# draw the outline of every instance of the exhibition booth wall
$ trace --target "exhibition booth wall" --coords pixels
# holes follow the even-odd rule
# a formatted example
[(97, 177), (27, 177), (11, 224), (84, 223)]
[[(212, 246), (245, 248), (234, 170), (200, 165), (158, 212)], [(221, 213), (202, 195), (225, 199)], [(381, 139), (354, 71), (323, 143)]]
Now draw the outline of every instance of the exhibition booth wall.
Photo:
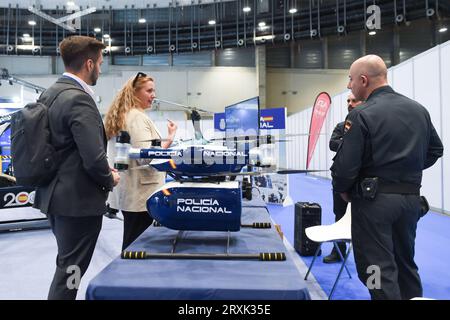
[[(155, 79), (157, 95), (162, 99), (197, 107), (215, 112), (223, 112), (225, 106), (259, 95), (265, 90), (266, 99), (266, 107), (285, 107), (292, 113), (311, 103), (314, 98), (316, 88), (320, 87), (331, 94), (339, 93), (346, 84), (348, 70), (319, 69), (267, 68), (264, 75), (259, 74), (256, 67), (233, 67), (182, 65), (173, 66), (155, 65), (132, 66), (118, 65), (112, 65), (110, 58), (106, 56), (102, 66), (102, 75), (94, 89), (98, 106), (101, 113), (105, 113), (111, 103), (115, 93), (121, 88), (125, 81), (140, 71), (146, 72)], [(45, 88), (50, 86), (65, 70), (60, 57), (48, 57), (10, 56), (0, 55), (0, 67), (8, 70), (9, 74)], [(2, 85), (0, 89), (0, 96), (20, 95), (20, 85)], [(264, 78), (262, 82), (258, 79), (261, 75)]]
[[(388, 69), (388, 82), (398, 92), (421, 103), (429, 112), (433, 123), (444, 144), (444, 156), (432, 167), (424, 171), (422, 186), (422, 194), (426, 196), (432, 208), (438, 211), (450, 214), (450, 156), (448, 150), (450, 150), (450, 127), (446, 124), (450, 118), (450, 112), (449, 108), (450, 102), (450, 42), (446, 42), (393, 67)], [(311, 164), (309, 169), (327, 169), (331, 167), (334, 154), (328, 147), (330, 137), (336, 124), (344, 120), (347, 114), (347, 106), (346, 102), (349, 89), (332, 97), (332, 104), (321, 132)], [(288, 167), (295, 168), (305, 168), (308, 139), (306, 136), (289, 138), (293, 141), (287, 143)], [(288, 133), (308, 133), (312, 110), (312, 106), (302, 111), (288, 116)], [(325, 178), (331, 178), (329, 171), (316, 174)]]
[[(120, 89), (126, 80), (143, 70), (155, 78), (158, 98), (209, 110), (213, 112), (223, 112), (225, 106), (258, 95), (257, 74), (256, 68), (240, 67), (179, 67), (150, 66), (139, 67), (111, 65), (107, 56), (102, 67), (103, 74), (95, 88), (96, 99), (101, 113), (106, 112), (116, 91)], [(336, 94), (339, 88), (345, 88), (348, 70), (325, 70), (277, 69), (272, 68), (267, 70), (266, 88), (267, 96), (267, 105), (271, 107), (285, 107), (289, 105), (296, 105), (300, 108), (305, 105), (301, 97), (306, 95), (311, 104), (319, 91), (326, 91), (332, 95), (332, 104), (319, 138), (310, 169), (329, 169), (334, 155), (328, 148), (328, 141), (336, 124), (344, 120), (347, 113), (346, 101), (349, 90)], [(433, 122), (446, 147), (450, 146), (450, 129), (445, 127), (445, 120), (450, 118), (450, 111), (444, 107), (450, 104), (450, 43), (446, 42), (389, 69), (389, 82), (395, 90), (423, 104), (429, 111)], [(63, 71), (61, 60), (48, 57), (22, 57), (0, 56), (0, 66), (9, 69), (10, 73), (43, 87), (49, 87)], [(444, 156), (432, 168), (425, 170), (422, 191), (434, 209), (450, 213), (450, 198), (444, 194), (450, 190), (450, 156), (444, 151)], [(166, 133), (166, 119), (169, 118), (179, 122), (179, 130), (176, 138), (188, 138), (193, 137), (192, 125), (183, 112), (164, 111), (168, 106), (161, 105), (161, 111), (153, 111), (151, 116), (164, 137)], [(307, 137), (291, 137), (287, 143), (288, 167), (304, 169), (306, 164)], [(287, 125), (288, 133), (308, 133), (311, 116), (312, 106), (289, 116)], [(38, 97), (35, 93), (16, 85), (10, 86), (4, 81), (0, 89), (0, 95), (18, 95), (23, 99), (22, 104)], [(212, 120), (203, 120), (202, 125), (205, 138), (214, 138), (214, 133)], [(325, 178), (331, 178), (329, 171), (317, 174)], [(288, 108), (288, 113), (298, 108)]]

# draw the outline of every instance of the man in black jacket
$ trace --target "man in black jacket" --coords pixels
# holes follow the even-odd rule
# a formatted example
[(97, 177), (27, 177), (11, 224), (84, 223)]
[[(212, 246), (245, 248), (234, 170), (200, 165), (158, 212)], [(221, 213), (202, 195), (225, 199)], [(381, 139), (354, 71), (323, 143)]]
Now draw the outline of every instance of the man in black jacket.
[(348, 87), (357, 99), (364, 100), (364, 103), (348, 114), (344, 127), (344, 137), (331, 168), (333, 179), (333, 187), (336, 192), (340, 192), (343, 198), (352, 201), (352, 240), (356, 265), (360, 280), (369, 289), (372, 299), (409, 299), (422, 296), (422, 285), (414, 259), (416, 230), (418, 220), (423, 214), (420, 192), (423, 170), (432, 166), (443, 154), (443, 145), (432, 123), (428, 111), (419, 103), (395, 92), (387, 83), (387, 68), (382, 59), (374, 54), (357, 59), (350, 68), (350, 79)]
[(48, 185), (37, 189), (34, 206), (47, 215), (57, 242), (58, 250), (55, 273), (47, 299), (75, 299), (80, 281), (89, 265), (101, 227), (103, 215), (106, 211), (106, 201), (108, 193), (119, 182), (119, 175), (109, 167), (106, 156), (106, 138), (101, 117), (93, 98), (93, 92), (89, 85), (96, 85), (102, 61), (102, 50), (105, 46), (94, 38), (79, 36), (73, 36), (63, 40), (60, 44), (60, 50), (66, 71), (60, 79), (43, 93), (40, 98), (44, 104), (54, 101), (49, 107), (49, 123), (52, 144), (62, 157), (57, 175)]
[[(345, 121), (344, 121), (337, 124), (333, 132), (329, 142), (329, 147), (331, 151), (337, 152), (338, 149), (342, 141), (344, 133), (344, 127)], [(346, 211), (347, 207), (347, 202), (343, 200), (339, 193), (333, 191), (333, 211), (335, 215), (335, 221), (340, 220), (344, 215)], [(331, 253), (323, 258), (323, 263), (333, 263), (341, 261), (341, 258), (337, 251), (334, 245)], [(347, 99), (347, 109), (350, 113), (354, 108), (362, 103), (362, 101), (356, 99), (354, 95), (350, 93)], [(343, 255), (345, 255), (346, 249), (346, 244), (342, 242), (338, 244), (339, 249)]]

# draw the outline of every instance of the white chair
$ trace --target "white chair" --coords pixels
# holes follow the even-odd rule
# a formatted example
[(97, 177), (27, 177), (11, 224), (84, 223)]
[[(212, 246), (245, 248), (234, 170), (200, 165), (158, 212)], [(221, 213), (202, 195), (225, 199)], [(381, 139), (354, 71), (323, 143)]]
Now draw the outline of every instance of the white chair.
[[(351, 279), (351, 275), (346, 266), (347, 259), (352, 249), (351, 238), (351, 205), (349, 202), (345, 215), (338, 221), (333, 224), (329, 225), (312, 226), (305, 229), (306, 236), (313, 241), (319, 243), (316, 251), (310, 266), (305, 277), (306, 280), (321, 248), (322, 243), (327, 242), (333, 242), (335, 248), (341, 258), (342, 264), (329, 296), (330, 300), (335, 289), (344, 267)], [(339, 242), (344, 242), (349, 244), (348, 249), (344, 257), (337, 244)]]

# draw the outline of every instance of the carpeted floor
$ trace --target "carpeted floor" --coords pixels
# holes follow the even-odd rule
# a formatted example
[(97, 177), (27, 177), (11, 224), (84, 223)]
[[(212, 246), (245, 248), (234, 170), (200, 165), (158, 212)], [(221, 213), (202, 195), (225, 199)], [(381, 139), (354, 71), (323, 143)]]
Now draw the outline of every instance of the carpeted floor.
[[(436, 299), (450, 299), (450, 216), (429, 212), (425, 217), (421, 219), (418, 225), (416, 241), (416, 255), (415, 259), (422, 281), (425, 297)], [(318, 202), (322, 208), (322, 224), (332, 224), (334, 220), (334, 215), (332, 211), (332, 205), (331, 180), (300, 174), (290, 176), (289, 184), (290, 194), (294, 202)], [(352, 253), (347, 265), (352, 275), (352, 280), (344, 271), (332, 299), (370, 299), (368, 292), (358, 278)], [(339, 270), (340, 264), (326, 264), (322, 263), (322, 257), (331, 251), (331, 244), (325, 243), (323, 247), (323, 256), (316, 260), (312, 272), (324, 291), (328, 294), (331, 290), (334, 281)], [(294, 205), (284, 207), (276, 205), (268, 205), (273, 220), (281, 226), (285, 236), (290, 243), (294, 244)], [(301, 257), (308, 267), (313, 257)]]

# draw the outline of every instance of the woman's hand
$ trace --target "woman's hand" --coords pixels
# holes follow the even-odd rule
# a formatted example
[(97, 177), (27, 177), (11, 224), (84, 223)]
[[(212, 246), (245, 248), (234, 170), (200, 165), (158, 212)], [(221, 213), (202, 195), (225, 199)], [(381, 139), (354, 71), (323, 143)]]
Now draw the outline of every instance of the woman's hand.
[(176, 124), (174, 124), (176, 123), (172, 121), (168, 119), (167, 118), (168, 122), (167, 126), (168, 130), (168, 133), (169, 137), (174, 137), (177, 129), (178, 128)]
[(168, 122), (167, 126), (168, 130), (168, 136), (166, 140), (161, 145), (161, 147), (166, 149), (169, 148), (173, 141), (176, 133), (177, 128), (178, 128), (176, 124), (172, 121), (168, 119), (167, 118)]

